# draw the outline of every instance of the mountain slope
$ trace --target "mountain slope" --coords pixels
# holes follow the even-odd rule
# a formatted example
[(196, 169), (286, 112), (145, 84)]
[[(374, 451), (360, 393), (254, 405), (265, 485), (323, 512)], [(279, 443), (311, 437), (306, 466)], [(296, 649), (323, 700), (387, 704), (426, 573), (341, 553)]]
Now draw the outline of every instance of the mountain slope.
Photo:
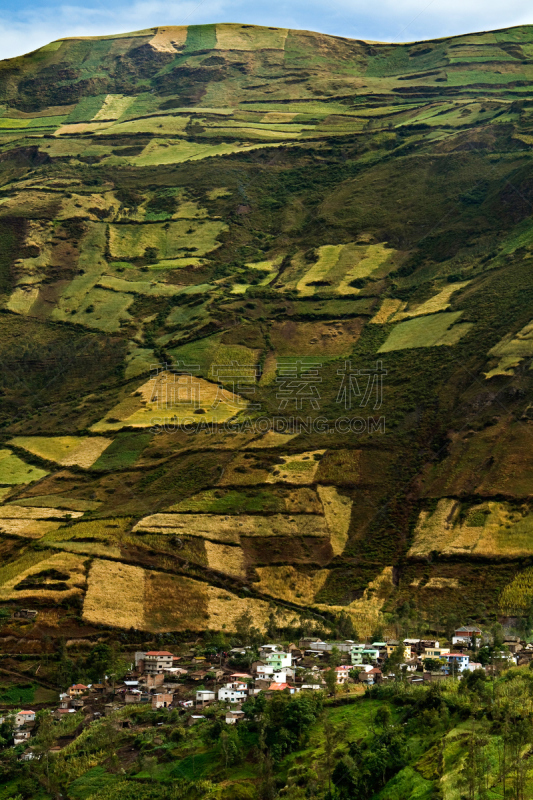
[(525, 614), (533, 596), (527, 571), (533, 552), (531, 385), (533, 298), (531, 286), (533, 105), (528, 91), (533, 71), (533, 28), (525, 27), (404, 45), (373, 44), (306, 32), (235, 24), (153, 29), (115, 37), (60, 40), (23, 57), (0, 62), (0, 351), (1, 371), (0, 528), (4, 565), (0, 570), (0, 601), (54, 608), (60, 622), (77, 605), (87, 629), (99, 624), (157, 632), (214, 629), (244, 625), (249, 611), (257, 627), (329, 624), (348, 634), (354, 625), (361, 634), (420, 613), (433, 628), (456, 619)]

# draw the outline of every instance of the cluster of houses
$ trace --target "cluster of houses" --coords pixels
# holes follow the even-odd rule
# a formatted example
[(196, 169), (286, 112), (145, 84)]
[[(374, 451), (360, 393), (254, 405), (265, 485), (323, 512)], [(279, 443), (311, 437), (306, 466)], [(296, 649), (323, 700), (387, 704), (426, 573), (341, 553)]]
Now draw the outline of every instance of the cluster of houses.
[[(149, 704), (152, 709), (180, 709), (186, 713), (189, 726), (206, 718), (201, 712), (209, 704), (217, 702), (226, 705), (226, 724), (234, 724), (244, 717), (242, 703), (262, 692), (267, 696), (279, 691), (291, 695), (299, 692), (323, 690), (334, 682), (325, 674), (333, 669), (337, 687), (353, 682), (368, 686), (393, 678), (400, 673), (405, 680), (416, 682), (430, 681), (452, 676), (460, 678), (465, 671), (483, 668), (473, 654), (489, 640), (477, 626), (465, 626), (455, 630), (450, 647), (441, 646), (438, 640), (406, 638), (402, 642), (393, 640), (359, 643), (349, 640), (331, 642), (308, 637), (286, 647), (275, 644), (264, 644), (259, 649), (257, 659), (251, 662), (247, 672), (234, 671), (227, 663), (234, 658), (250, 657), (250, 647), (238, 647), (216, 657), (218, 664), (210, 664), (206, 657), (191, 654), (189, 658), (175, 655), (166, 650), (136, 652), (128, 678), (116, 685), (107, 681), (101, 684), (74, 684), (59, 696), (59, 704), (53, 713), (56, 719), (81, 710), (91, 719), (106, 715), (128, 704)], [(522, 641), (518, 637), (508, 636), (500, 653), (496, 654), (497, 666), (493, 663), (485, 667), (487, 672), (503, 666), (528, 664), (533, 658), (533, 646)], [(35, 710), (21, 710), (11, 714), (15, 726), (14, 745), (29, 743), (35, 723)], [(30, 749), (20, 757), (25, 761), (33, 757)], [(383, 669), (390, 666), (394, 652), (394, 669)]]

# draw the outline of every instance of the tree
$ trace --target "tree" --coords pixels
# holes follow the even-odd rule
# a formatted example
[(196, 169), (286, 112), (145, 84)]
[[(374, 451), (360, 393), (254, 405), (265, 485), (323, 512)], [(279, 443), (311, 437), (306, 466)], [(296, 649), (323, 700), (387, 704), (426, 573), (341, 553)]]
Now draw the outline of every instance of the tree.
[(394, 673), (396, 676), (400, 666), (405, 660), (405, 649), (403, 643), (400, 642), (386, 659), (383, 668), (384, 674)]
[(337, 690), (337, 674), (334, 668), (332, 667), (327, 669), (323, 674), (329, 694), (331, 695), (335, 695)]
[(425, 658), (423, 662), (424, 667), (426, 671), (431, 672), (438, 672), (442, 670), (447, 663), (444, 659), (434, 658)]

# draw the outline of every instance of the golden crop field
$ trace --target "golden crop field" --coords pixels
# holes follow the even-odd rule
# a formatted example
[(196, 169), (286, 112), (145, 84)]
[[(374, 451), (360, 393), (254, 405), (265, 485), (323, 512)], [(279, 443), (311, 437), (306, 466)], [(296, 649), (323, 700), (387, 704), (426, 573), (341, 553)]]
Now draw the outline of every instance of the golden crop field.
[(274, 566), (272, 567), (256, 567), (255, 570), (259, 576), (259, 581), (254, 583), (254, 588), (261, 593), (283, 600), (289, 601), (299, 605), (306, 606), (313, 604), (318, 593), (323, 587), (329, 575), (329, 569), (308, 571), (299, 570), (292, 566)]
[[(37, 598), (51, 602), (58, 601), (82, 594), (86, 584), (85, 559), (77, 555), (69, 553), (57, 553), (53, 555), (44, 554), (44, 557), (18, 572), (15, 576), (3, 581), (0, 573), (0, 600), (14, 600), (30, 598)], [(59, 581), (52, 578), (42, 578), (41, 574), (48, 570), (54, 570), (66, 576), (59, 580), (68, 587), (62, 590), (52, 588)], [(30, 581), (35, 575), (35, 585), (27, 588), (17, 589), (22, 581)], [(20, 561), (23, 567), (24, 556)], [(47, 589), (47, 582), (52, 587)]]
[(88, 577), (88, 584), (83, 607), (83, 616), (88, 622), (98, 623), (105, 619), (107, 625), (115, 627), (144, 629), (144, 578), (145, 572), (142, 568), (113, 561), (107, 561), (96, 559), (91, 564)]

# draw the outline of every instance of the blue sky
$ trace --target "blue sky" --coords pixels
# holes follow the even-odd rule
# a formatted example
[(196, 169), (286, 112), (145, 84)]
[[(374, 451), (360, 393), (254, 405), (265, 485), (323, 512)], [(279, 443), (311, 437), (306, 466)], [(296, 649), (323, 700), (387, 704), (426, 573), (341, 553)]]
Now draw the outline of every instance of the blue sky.
[(30, 51), (57, 38), (80, 35), (101, 35), (142, 29), (159, 25), (200, 24), (215, 22), (238, 22), (314, 30), (347, 37), (384, 41), (410, 41), (481, 30), (533, 23), (533, 5), (530, 0), (461, 0), (355, 0), (270, 0), (260, 3), (252, 3), (241, 0), (96, 0), (75, 0), (59, 3), (48, 0), (0, 0), (0, 59)]

